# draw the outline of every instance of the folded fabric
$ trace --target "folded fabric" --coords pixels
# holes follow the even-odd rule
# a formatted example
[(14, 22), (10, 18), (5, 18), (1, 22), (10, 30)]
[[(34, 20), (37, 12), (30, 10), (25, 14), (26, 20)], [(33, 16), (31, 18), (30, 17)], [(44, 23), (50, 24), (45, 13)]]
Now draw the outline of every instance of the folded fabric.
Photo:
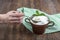
[[(45, 32), (44, 33), (44, 34), (49, 33), (57, 32), (60, 31), (60, 22), (59, 24), (60, 20), (60, 14), (56, 14), (50, 15), (37, 9), (35, 9), (22, 7), (23, 8), (19, 8), (16, 10), (22, 12), (20, 11), (24, 8), (24, 12), (25, 16), (29, 16), (29, 17), (33, 15), (36, 11), (37, 10), (41, 13), (43, 13), (49, 17), (49, 19), (55, 23), (55, 25), (51, 27), (46, 28)], [(31, 24), (25, 22), (25, 18), (27, 17), (24, 17), (23, 20), (23, 22), (22, 22), (25, 27), (32, 32), (33, 32)]]

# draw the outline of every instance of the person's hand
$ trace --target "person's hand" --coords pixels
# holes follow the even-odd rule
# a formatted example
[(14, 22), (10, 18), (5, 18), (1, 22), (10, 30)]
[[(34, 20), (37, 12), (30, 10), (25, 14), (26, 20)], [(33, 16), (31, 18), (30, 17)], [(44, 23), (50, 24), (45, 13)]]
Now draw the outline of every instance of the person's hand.
[(20, 13), (16, 11), (11, 11), (7, 13), (2, 15), (2, 20), (6, 23), (21, 23), (23, 18), (23, 15), (25, 14), (21, 13)]

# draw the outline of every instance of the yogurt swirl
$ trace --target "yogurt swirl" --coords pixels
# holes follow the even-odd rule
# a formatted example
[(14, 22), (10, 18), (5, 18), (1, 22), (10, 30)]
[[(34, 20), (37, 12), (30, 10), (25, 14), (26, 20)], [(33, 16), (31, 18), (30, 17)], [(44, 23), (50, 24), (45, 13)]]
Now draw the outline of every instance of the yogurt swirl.
[[(30, 19), (31, 23), (32, 23), (36, 25), (43, 25), (48, 23), (49, 22), (47, 17), (45, 16), (34, 16), (32, 19), (31, 21)], [(32, 20), (36, 21), (40, 21), (36, 23), (35, 24)]]

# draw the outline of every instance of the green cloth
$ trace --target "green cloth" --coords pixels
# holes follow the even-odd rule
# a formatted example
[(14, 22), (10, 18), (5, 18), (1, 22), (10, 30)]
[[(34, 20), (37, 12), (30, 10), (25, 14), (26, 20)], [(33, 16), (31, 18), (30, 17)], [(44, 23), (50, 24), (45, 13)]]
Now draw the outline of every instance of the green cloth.
[[(45, 30), (44, 34), (49, 33), (57, 32), (60, 31), (60, 14), (56, 14), (50, 15), (37, 9), (35, 9), (22, 7), (23, 8), (19, 8), (16, 10), (22, 12), (20, 11), (24, 8), (24, 12), (25, 16), (29, 16), (29, 17), (33, 15), (36, 11), (37, 10), (41, 13), (43, 13), (47, 15), (50, 19), (50, 20), (54, 22), (56, 24), (52, 27), (45, 28), (47, 29)], [(33, 32), (32, 29), (32, 28), (31, 24), (25, 22), (25, 18), (27, 17), (24, 17), (23, 20), (23, 22), (22, 22), (25, 27), (32, 32)]]

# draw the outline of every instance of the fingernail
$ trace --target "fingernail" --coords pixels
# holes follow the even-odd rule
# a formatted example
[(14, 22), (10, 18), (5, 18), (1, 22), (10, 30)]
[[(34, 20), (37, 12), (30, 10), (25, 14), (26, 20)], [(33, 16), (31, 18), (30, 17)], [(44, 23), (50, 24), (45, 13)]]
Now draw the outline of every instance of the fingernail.
[(17, 12), (12, 12), (15, 13)]

